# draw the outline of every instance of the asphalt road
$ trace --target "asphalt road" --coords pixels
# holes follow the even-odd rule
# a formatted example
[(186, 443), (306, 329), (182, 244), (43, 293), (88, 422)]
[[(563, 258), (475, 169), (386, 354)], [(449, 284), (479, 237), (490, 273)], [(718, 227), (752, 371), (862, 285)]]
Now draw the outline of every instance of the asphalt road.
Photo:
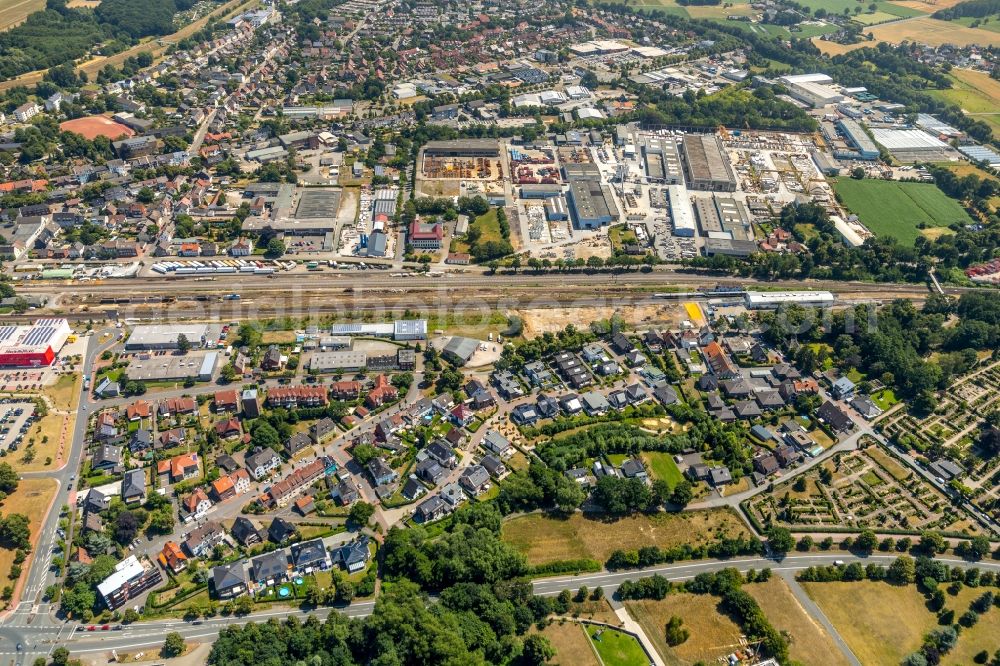
[[(6, 621), (0, 628), (0, 656), (18, 654), (13, 647), (18, 640), (24, 644), (23, 663), (30, 663), (35, 656), (47, 654), (58, 645), (64, 645), (77, 655), (114, 650), (131, 651), (161, 647), (166, 633), (177, 632), (189, 641), (212, 640), (226, 625), (262, 622), (274, 618), (316, 616), (323, 619), (333, 612), (340, 612), (352, 617), (364, 617), (372, 613), (375, 603), (371, 601), (361, 601), (342, 608), (320, 608), (303, 611), (296, 609), (276, 609), (241, 617), (219, 617), (203, 620), (197, 623), (178, 620), (168, 621), (141, 622), (115, 630), (77, 631), (77, 624), (62, 624), (41, 615), (36, 623), (25, 626), (12, 626)], [(878, 554), (867, 557), (859, 557), (844, 553), (791, 555), (779, 560), (756, 557), (727, 560), (707, 560), (669, 564), (638, 570), (596, 573), (534, 580), (534, 593), (545, 596), (553, 596), (565, 589), (575, 590), (584, 585), (591, 589), (601, 586), (609, 597), (622, 582), (659, 574), (673, 581), (683, 582), (701, 573), (717, 571), (729, 566), (741, 570), (770, 568), (777, 573), (793, 573), (811, 566), (829, 565), (836, 561), (890, 564), (896, 556)], [(972, 563), (960, 560), (942, 559), (946, 564), (1000, 572), (1000, 563), (989, 561)]]
[[(84, 443), (89, 413), (92, 405), (88, 391), (81, 388), (80, 409), (74, 425), (71, 444), (61, 469), (23, 473), (23, 477), (55, 479), (57, 486), (57, 494), (41, 530), (38, 542), (26, 563), (27, 573), (17, 604), (0, 625), (0, 654), (9, 642), (12, 647), (20, 642), (27, 645), (34, 629), (41, 628), (51, 631), (54, 621), (50, 618), (51, 604), (41, 603), (45, 588), (55, 582), (55, 573), (51, 564), (59, 538), (57, 532), (61, 505), (68, 503), (71, 492), (71, 477), (76, 475)], [(90, 374), (94, 362), (102, 352), (115, 342), (114, 336), (101, 345), (98, 341), (103, 331), (94, 331), (87, 338), (87, 348), (84, 361), (84, 372)]]

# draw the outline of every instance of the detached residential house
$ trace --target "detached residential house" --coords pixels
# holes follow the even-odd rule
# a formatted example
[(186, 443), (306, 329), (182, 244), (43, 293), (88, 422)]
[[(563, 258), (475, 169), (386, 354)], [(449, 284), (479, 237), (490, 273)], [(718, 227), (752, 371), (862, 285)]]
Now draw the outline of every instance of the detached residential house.
[(293, 544), (290, 549), (293, 569), (296, 574), (301, 575), (309, 574), (315, 571), (324, 571), (330, 569), (332, 565), (330, 556), (327, 552), (322, 539), (314, 539), (309, 541)]
[(460, 485), (473, 497), (477, 496), (489, 488), (491, 479), (489, 474), (483, 465), (471, 465), (464, 470), (459, 479)]
[(240, 516), (235, 520), (231, 530), (231, 534), (236, 541), (245, 547), (248, 547), (258, 543), (262, 543), (263, 539), (259, 530), (250, 519)]
[(246, 457), (245, 464), (248, 471), (255, 481), (259, 481), (266, 478), (279, 468), (281, 461), (280, 457), (269, 447), (265, 447), (259, 451), (251, 454)]
[(283, 582), (287, 579), (290, 561), (287, 552), (283, 550), (278, 550), (251, 559), (251, 578), (259, 589)]
[(513, 448), (509, 440), (496, 430), (491, 429), (487, 431), (482, 442), (483, 447), (492, 453), (502, 458), (507, 457), (513, 454)]
[(233, 563), (217, 566), (212, 569), (212, 580), (216, 596), (220, 599), (230, 599), (248, 591), (244, 559)]
[(213, 521), (208, 521), (203, 525), (191, 531), (184, 542), (184, 546), (188, 553), (193, 557), (201, 557), (206, 555), (211, 552), (213, 548), (224, 540), (225, 536), (225, 532), (220, 523)]
[(188, 515), (188, 519), (192, 518), (198, 519), (204, 515), (212, 506), (212, 502), (205, 492), (201, 488), (197, 488), (194, 492), (182, 501), (182, 506), (184, 510)]
[(333, 551), (331, 560), (332, 564), (341, 566), (349, 573), (355, 573), (364, 569), (368, 562), (371, 556), (369, 547), (370, 539), (367, 535), (363, 535), (352, 541), (344, 544)]
[(123, 501), (127, 504), (144, 501), (146, 496), (146, 481), (145, 470), (140, 468), (126, 472), (121, 488), (121, 493)]

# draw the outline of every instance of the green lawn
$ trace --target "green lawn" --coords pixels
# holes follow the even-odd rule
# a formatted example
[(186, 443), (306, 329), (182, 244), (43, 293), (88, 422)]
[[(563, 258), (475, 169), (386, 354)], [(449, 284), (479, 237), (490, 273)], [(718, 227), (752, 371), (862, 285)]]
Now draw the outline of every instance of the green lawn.
[(969, 224), (972, 220), (958, 202), (948, 197), (933, 184), (889, 181), (868, 179), (860, 180), (842, 178), (834, 183), (835, 190), (845, 207), (859, 216), (862, 223), (877, 235), (895, 237), (901, 244), (912, 245), (924, 229), (943, 229), (954, 223)]
[(875, 393), (870, 396), (873, 402), (884, 412), (899, 402), (892, 389), (884, 389)]
[(994, 32), (1000, 32), (1000, 16), (993, 16), (984, 18), (967, 17), (960, 17), (952, 21), (966, 27), (972, 27), (971, 24), (976, 21), (981, 22), (976, 27)]
[(634, 666), (648, 663), (648, 659), (644, 651), (636, 639), (629, 635), (618, 631), (595, 626), (588, 626), (587, 631), (602, 661), (605, 666)]
[(653, 478), (665, 480), (672, 488), (684, 478), (672, 457), (669, 453), (661, 452), (642, 452), (641, 457), (652, 473)]
[[(831, 14), (842, 15), (845, 8), (853, 15), (855, 7), (862, 6), (862, 15), (868, 11), (869, 1), (861, 5), (855, 0), (798, 0), (799, 5), (812, 11), (822, 8)], [(884, 12), (899, 17), (924, 15), (929, 13), (894, 4), (883, 0), (876, 2), (878, 12)]]

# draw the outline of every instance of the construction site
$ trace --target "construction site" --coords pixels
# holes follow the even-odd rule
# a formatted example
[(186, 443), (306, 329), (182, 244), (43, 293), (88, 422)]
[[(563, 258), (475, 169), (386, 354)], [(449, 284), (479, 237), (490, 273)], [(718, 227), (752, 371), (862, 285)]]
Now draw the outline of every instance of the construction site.
[(418, 174), (416, 190), (419, 195), (432, 196), (473, 196), (478, 194), (490, 199), (492, 203), (503, 203), (504, 191), (505, 169), (499, 144), (496, 140), (431, 141), (421, 150), (418, 160)]

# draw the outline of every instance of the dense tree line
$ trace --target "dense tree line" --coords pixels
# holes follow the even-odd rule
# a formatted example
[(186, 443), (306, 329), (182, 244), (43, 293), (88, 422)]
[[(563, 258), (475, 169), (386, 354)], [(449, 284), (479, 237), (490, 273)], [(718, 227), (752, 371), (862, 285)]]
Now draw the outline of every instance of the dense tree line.
[(529, 583), (501, 583), (496, 585), (456, 584), (442, 594), (439, 601), (431, 602), (412, 583), (398, 582), (387, 588), (377, 601), (371, 616), (359, 620), (334, 612), (324, 623), (312, 614), (302, 623), (293, 617), (281, 622), (273, 620), (263, 624), (231, 625), (223, 630), (214, 644), (207, 663), (220, 666), (283, 666), (296, 663), (327, 666), (351, 666), (356, 664), (413, 665), (431, 664), (482, 665), (494, 663), (531, 665), (544, 663), (554, 652), (546, 639), (538, 635), (524, 636), (531, 625), (544, 619), (550, 613), (550, 601), (532, 595)]
[(932, 16), (935, 18), (943, 20), (952, 20), (964, 17), (970, 17), (981, 18), (994, 15), (1000, 13), (1000, 0), (966, 0), (955, 5), (949, 8), (938, 10)]
[(123, 50), (140, 38), (153, 35), (165, 35), (174, 32), (174, 15), (193, 6), (193, 0), (107, 0), (94, 9), (86, 8), (67, 8), (67, 0), (47, 0), (45, 9), (30, 14), (25, 22), (0, 34), (0, 77), (7, 79), (31, 71), (69, 64), (85, 55), (97, 45), (102, 45), (102, 53), (106, 55)]
[(528, 570), (524, 555), (500, 539), (499, 510), (489, 503), (468, 506), (457, 512), (451, 524), (443, 535), (433, 539), (422, 526), (406, 529), (392, 528), (387, 536), (383, 547), (384, 559), (383, 573), (388, 580), (406, 578), (417, 583), (424, 589), (434, 591), (441, 590), (453, 584), (465, 582), (491, 585), (524, 575)]

